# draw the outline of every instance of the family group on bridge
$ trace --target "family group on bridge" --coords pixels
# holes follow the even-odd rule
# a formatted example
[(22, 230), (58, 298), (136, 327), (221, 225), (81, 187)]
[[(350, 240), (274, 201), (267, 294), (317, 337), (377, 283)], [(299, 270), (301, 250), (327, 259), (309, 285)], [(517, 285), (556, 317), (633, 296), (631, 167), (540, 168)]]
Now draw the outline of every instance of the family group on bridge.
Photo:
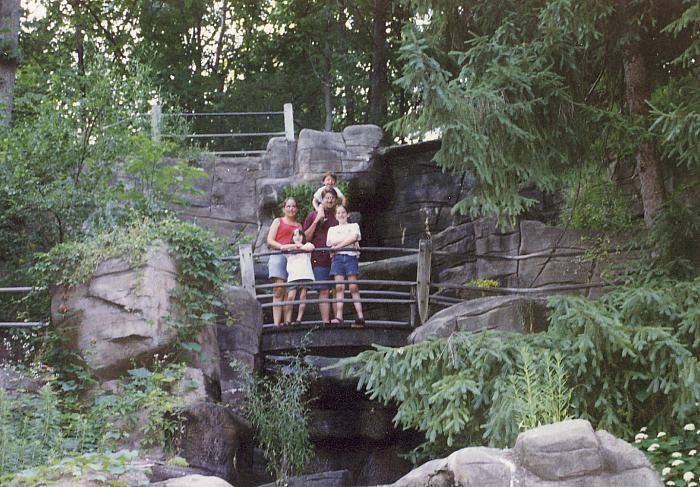
[[(299, 300), (305, 301), (308, 287), (313, 287), (318, 291), (320, 316), (324, 325), (343, 325), (343, 298), (345, 290), (345, 281), (356, 281), (359, 274), (358, 252), (361, 235), (358, 223), (349, 223), (345, 197), (336, 186), (337, 176), (330, 172), (323, 175), (323, 185), (314, 195), (313, 202), (314, 210), (307, 215), (302, 226), (296, 219), (298, 208), (295, 198), (286, 198), (283, 207), (283, 216), (273, 220), (267, 238), (268, 248), (282, 252), (269, 257), (269, 277), (273, 283), (287, 282), (297, 284), (289, 287), (280, 286), (273, 289), (273, 302), (294, 301), (299, 290)], [(273, 319), (275, 326), (300, 325), (306, 308), (303, 302), (299, 305), (296, 320), (292, 321), (292, 305), (273, 306)], [(365, 323), (357, 284), (349, 283), (349, 288), (357, 316), (352, 326), (361, 328)], [(337, 301), (333, 303), (334, 316), (331, 320), (331, 307), (328, 301), (331, 287), (333, 287)], [(327, 281), (332, 279), (338, 282), (334, 285), (321, 283), (308, 284), (317, 281)], [(340, 250), (314, 251), (324, 247)], [(338, 206), (339, 196), (342, 202)]]

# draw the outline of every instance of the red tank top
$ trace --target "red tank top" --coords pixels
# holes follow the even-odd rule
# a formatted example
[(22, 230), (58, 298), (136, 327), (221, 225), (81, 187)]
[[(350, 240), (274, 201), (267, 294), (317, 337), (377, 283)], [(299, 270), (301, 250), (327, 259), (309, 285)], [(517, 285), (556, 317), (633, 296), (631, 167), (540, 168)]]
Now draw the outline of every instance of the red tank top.
[(282, 218), (279, 218), (279, 224), (274, 240), (279, 243), (285, 245), (290, 243), (292, 235), (294, 230), (301, 227), (300, 223), (296, 223), (292, 225), (286, 224)]

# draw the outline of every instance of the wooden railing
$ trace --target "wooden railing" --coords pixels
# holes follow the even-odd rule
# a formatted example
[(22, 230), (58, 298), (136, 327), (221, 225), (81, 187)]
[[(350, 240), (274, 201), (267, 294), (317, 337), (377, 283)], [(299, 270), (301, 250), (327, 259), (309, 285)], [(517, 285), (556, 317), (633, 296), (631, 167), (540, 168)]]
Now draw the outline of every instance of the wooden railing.
[[(262, 292), (277, 287), (285, 287), (298, 286), (298, 283), (284, 283), (255, 285), (254, 261), (259, 258), (282, 253), (281, 251), (254, 253), (251, 244), (239, 245), (239, 255), (230, 259), (240, 260), (241, 286), (262, 302), (262, 308), (270, 308), (276, 306), (341, 302), (346, 303), (376, 303), (390, 305), (410, 306), (409, 318), (407, 322), (375, 320), (367, 322), (379, 325), (404, 325), (413, 328), (426, 322), (430, 315), (430, 305), (448, 306), (465, 301), (461, 298), (442, 295), (443, 291), (473, 291), (482, 295), (493, 294), (521, 294), (526, 295), (549, 294), (558, 291), (572, 291), (606, 286), (605, 283), (598, 282), (583, 284), (565, 284), (534, 288), (487, 287), (460, 284), (431, 282), (432, 256), (452, 256), (449, 252), (433, 251), (432, 240), (420, 240), (418, 248), (362, 247), (359, 252), (388, 252), (417, 254), (416, 281), (361, 279), (354, 281), (314, 281), (319, 284), (345, 284), (354, 283), (362, 286), (361, 295), (368, 296), (360, 299), (332, 298), (327, 299), (311, 298), (304, 300), (269, 302), (273, 295)], [(556, 253), (552, 250), (530, 254), (513, 256), (488, 254), (475, 256), (481, 258), (512, 260), (541, 259), (556, 256), (579, 256), (584, 253), (579, 251)], [(392, 287), (395, 289), (374, 290), (366, 288), (375, 286)], [(314, 251), (331, 250), (326, 248), (319, 248)], [(437, 292), (431, 294), (431, 289), (437, 289)], [(310, 288), (315, 283), (309, 283)]]
[[(418, 254), (416, 281), (366, 279), (335, 281), (315, 281), (309, 284), (309, 288), (316, 284), (356, 284), (362, 287), (360, 294), (366, 296), (359, 299), (334, 298), (322, 299), (316, 297), (302, 300), (267, 302), (273, 295), (264, 292), (260, 295), (257, 291), (266, 291), (276, 287), (285, 287), (298, 286), (298, 283), (255, 284), (254, 261), (259, 258), (282, 253), (278, 251), (272, 252), (253, 253), (252, 244), (239, 245), (239, 256), (241, 280), (241, 286), (262, 302), (262, 308), (270, 308), (276, 306), (341, 302), (409, 306), (409, 321), (387, 320), (365, 320), (368, 324), (388, 326), (408, 326), (412, 328), (426, 321), (429, 315), (430, 295), (430, 280), (432, 245), (431, 240), (421, 240), (418, 249), (379, 247), (363, 247), (359, 252), (390, 252)], [(390, 289), (373, 290), (365, 288), (379, 286)], [(332, 249), (326, 248), (318, 248), (313, 251), (327, 251)], [(317, 294), (310, 291), (312, 295)]]

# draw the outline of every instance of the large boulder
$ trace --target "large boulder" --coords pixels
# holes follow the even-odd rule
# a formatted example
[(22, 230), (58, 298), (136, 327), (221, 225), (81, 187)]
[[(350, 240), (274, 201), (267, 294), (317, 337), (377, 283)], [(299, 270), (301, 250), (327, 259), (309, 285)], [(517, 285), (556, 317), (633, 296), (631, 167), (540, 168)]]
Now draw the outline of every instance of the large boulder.
[(526, 487), (659, 487), (663, 485), (657, 473), (641, 451), (603, 431), (594, 432), (590, 424), (583, 420), (569, 420), (554, 424), (542, 426), (520, 434), (513, 450), (476, 447), (461, 449), (445, 458), (430, 461), (418, 467), (394, 483), (389, 487), (510, 487), (517, 484)]
[(214, 476), (206, 476), (198, 474), (192, 474), (181, 477), (174, 478), (149, 484), (152, 486), (165, 487), (231, 487), (233, 486), (221, 478)]
[[(136, 363), (148, 365), (156, 354), (163, 354), (172, 347), (177, 330), (169, 324), (168, 317), (171, 310), (170, 293), (176, 288), (178, 277), (176, 265), (165, 242), (151, 246), (141, 266), (133, 270), (125, 259), (113, 258), (100, 263), (88, 283), (72, 288), (60, 288), (53, 293), (51, 305), (52, 321), (59, 331), (70, 338), (69, 345), (84, 356), (87, 364), (99, 379), (108, 380), (122, 375)], [(207, 359), (195, 365), (201, 366), (212, 382), (218, 382), (218, 368), (214, 365), (218, 360), (218, 350), (215, 345), (215, 335), (211, 329), (205, 329), (199, 339)]]
[(177, 446), (177, 454), (186, 459), (190, 466), (228, 480), (235, 481), (239, 473), (236, 467), (242, 468), (252, 463), (252, 431), (248, 422), (224, 406), (207, 402), (191, 405), (183, 411), (184, 421), (183, 431)]
[(445, 338), (458, 331), (498, 330), (520, 332), (532, 332), (545, 330), (547, 326), (547, 311), (545, 299), (522, 296), (491, 296), (465, 301), (451, 306), (436, 313), (423, 325), (415, 329), (408, 339), (409, 343), (416, 343), (434, 338)]
[[(51, 305), (52, 321), (59, 331), (70, 338), (69, 345), (84, 356), (87, 364), (100, 380), (109, 380), (120, 376), (135, 365), (149, 365), (155, 355), (165, 353), (173, 347), (177, 331), (168, 321), (171, 310), (170, 294), (177, 287), (178, 273), (174, 260), (170, 255), (168, 245), (162, 242), (154, 245), (148, 250), (142, 264), (133, 270), (125, 259), (113, 258), (100, 263), (88, 282), (75, 288), (65, 287), (57, 290), (53, 293)], [(206, 327), (197, 338), (204, 354), (189, 354), (190, 362), (203, 371), (210, 390), (218, 390), (219, 374), (218, 363), (219, 357), (214, 327)]]
[[(350, 471), (344, 470), (336, 470), (305, 475), (289, 478), (285, 485), (288, 487), (352, 487)], [(269, 483), (258, 486), (261, 487), (276, 487), (280, 484), (274, 483)]]

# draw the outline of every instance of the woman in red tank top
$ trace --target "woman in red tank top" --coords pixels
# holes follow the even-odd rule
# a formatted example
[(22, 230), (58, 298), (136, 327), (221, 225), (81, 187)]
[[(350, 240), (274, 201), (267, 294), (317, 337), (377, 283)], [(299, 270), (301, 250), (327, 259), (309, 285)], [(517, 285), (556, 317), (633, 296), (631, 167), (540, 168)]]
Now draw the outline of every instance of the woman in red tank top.
[[(270, 227), (267, 238), (267, 245), (271, 251), (282, 251), (296, 248), (294, 244), (290, 244), (293, 231), (297, 228), (301, 228), (300, 224), (296, 222), (296, 215), (298, 210), (296, 201), (292, 198), (287, 198), (284, 203), (283, 208), (284, 217), (274, 219)], [(273, 283), (287, 282), (286, 257), (284, 254), (270, 256), (268, 264), (269, 270), (269, 276)], [(286, 294), (286, 288), (282, 286), (273, 288), (273, 303), (284, 301)], [(275, 325), (279, 327), (282, 322), (283, 310), (281, 306), (273, 306), (273, 320)]]

